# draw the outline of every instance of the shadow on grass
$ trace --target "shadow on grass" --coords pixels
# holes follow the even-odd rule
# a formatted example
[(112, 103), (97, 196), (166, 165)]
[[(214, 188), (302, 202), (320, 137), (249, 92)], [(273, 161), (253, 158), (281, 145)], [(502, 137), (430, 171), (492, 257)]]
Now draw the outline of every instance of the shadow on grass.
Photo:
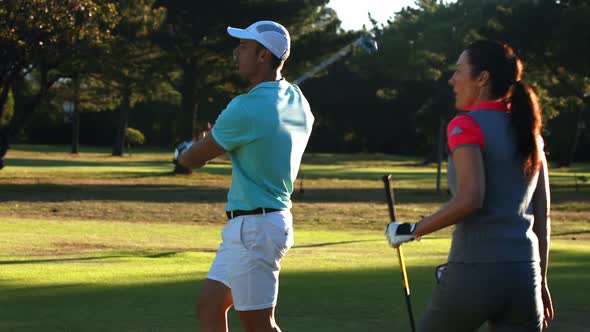
[[(6, 168), (15, 167), (40, 168), (54, 168), (93, 167), (109, 168), (103, 172), (111, 177), (126, 178), (160, 177), (177, 176), (173, 172), (174, 166), (171, 160), (152, 160), (136, 161), (127, 159), (98, 161), (82, 160), (68, 159), (70, 160), (56, 159), (20, 159), (9, 159), (5, 161)], [(227, 162), (219, 161), (212, 161), (204, 168), (196, 171), (214, 175), (231, 175), (231, 167)], [(159, 168), (163, 171), (146, 171), (144, 167)], [(132, 168), (138, 168), (135, 173)], [(119, 171), (123, 167), (126, 171)]]
[[(83, 284), (34, 287), (19, 287), (3, 286), (3, 295), (0, 299), (0, 329), (4, 330), (89, 331), (196, 331), (197, 322), (193, 313), (202, 276), (178, 276), (186, 281), (160, 282), (119, 286)], [(335, 272), (290, 273), (284, 272), (281, 281), (281, 293), (277, 310), (278, 321), (284, 331), (382, 331), (388, 329), (407, 329), (407, 315), (399, 281), (400, 277), (392, 265), (392, 269)], [(416, 312), (421, 313), (433, 281), (428, 286), (414, 292), (412, 298)], [(411, 281), (420, 284), (432, 278), (432, 272), (425, 268), (410, 269)], [(234, 331), (239, 324), (236, 315), (232, 310), (230, 326)]]
[[(203, 202), (220, 203), (226, 200), (227, 188), (200, 186), (184, 186), (168, 184), (113, 185), (83, 185), (75, 184), (67, 185), (45, 184), (7, 184), (0, 184), (0, 201), (48, 202), (105, 200), (159, 202)], [(112, 176), (128, 179), (150, 177), (173, 177), (172, 164), (161, 161), (108, 160), (102, 161), (31, 159), (13, 159), (9, 162), (16, 166), (33, 167), (112, 167), (112, 171), (105, 172)], [(305, 202), (331, 202), (336, 203), (383, 202), (383, 190), (372, 188), (305, 188), (305, 195), (299, 192), (301, 182), (298, 180), (295, 185), (294, 200)], [(392, 172), (394, 188), (398, 181), (423, 183), (432, 183), (430, 188), (396, 189), (396, 195), (400, 203), (425, 203), (434, 202), (443, 203), (451, 197), (444, 188), (438, 195), (435, 190), (436, 173), (432, 172), (417, 172)], [(356, 172), (360, 168), (350, 169), (344, 166), (337, 170), (311, 170), (303, 173), (305, 186), (305, 180), (324, 178), (347, 180), (373, 180), (380, 185), (383, 172), (367, 171)], [(569, 177), (557, 176), (561, 181), (552, 184), (553, 202), (558, 203), (573, 201), (590, 201), (590, 184), (572, 185)], [(225, 162), (212, 162), (210, 166), (203, 168), (199, 172), (216, 175), (231, 175), (231, 167)], [(325, 163), (350, 162), (350, 156), (328, 155), (318, 155), (311, 158), (313, 162)], [(144, 172), (146, 166), (154, 167), (163, 166), (170, 166), (170, 171), (158, 172)], [(137, 172), (118, 171), (116, 167), (138, 168)], [(376, 160), (388, 161), (391, 156), (378, 155)], [(412, 159), (400, 158), (403, 162), (411, 163)], [(187, 177), (187, 183), (194, 183), (194, 178)]]
[(45, 202), (84, 201), (137, 201), (166, 203), (167, 202), (198, 202), (217, 203), (226, 201), (227, 189), (207, 186), (196, 186), (162, 185), (158, 184), (150, 185), (65, 185), (43, 184), (0, 184), (0, 201)]
[(25, 260), (12, 260), (0, 261), (0, 265), (19, 265), (40, 264), (61, 263), (91, 261), (97, 261), (121, 258), (137, 258), (141, 257), (146, 258), (161, 258), (172, 257), (178, 254), (188, 252), (216, 253), (218, 249), (206, 248), (190, 248), (176, 251), (158, 252), (156, 253), (152, 252), (140, 253), (136, 252), (122, 253), (117, 255), (99, 256), (68, 258), (37, 259)]
[(346, 154), (312, 153), (303, 155), (303, 163), (307, 164), (324, 165), (340, 165), (354, 163), (358, 161), (375, 164), (382, 163), (385, 165), (395, 162), (397, 166), (405, 165), (410, 166), (419, 166), (421, 162), (412, 157), (407, 157), (396, 155), (391, 155), (375, 153), (365, 154), (360, 153), (358, 154)]
[[(10, 146), (16, 151), (29, 152), (56, 153), (71, 153), (71, 145), (42, 145), (20, 144), (15, 144)], [(132, 154), (161, 154), (166, 152), (165, 149), (154, 147), (141, 147), (135, 148), (130, 149), (126, 149), (123, 151), (125, 155)], [(92, 153), (103, 154), (107, 157), (111, 157), (112, 151), (112, 147), (83, 146), (80, 146), (80, 153)], [(173, 149), (170, 149), (170, 156), (172, 154)]]
[[(159, 184), (117, 185), (84, 185), (74, 184), (70, 185), (52, 184), (0, 184), (0, 201), (41, 202), (88, 201), (135, 201), (169, 203), (175, 202), (186, 203), (190, 202), (221, 203), (226, 201), (227, 189), (209, 186), (188, 186)], [(293, 200), (297, 202), (318, 203), (348, 203), (371, 202), (384, 203), (384, 189), (368, 188), (335, 188), (333, 189), (306, 189), (303, 195), (298, 192), (293, 193)], [(396, 189), (395, 193), (399, 203), (443, 202), (449, 198), (446, 194), (436, 195), (432, 190), (422, 189)]]
[(566, 186), (551, 185), (551, 203), (556, 203), (558, 204), (570, 202), (590, 202), (590, 186), (589, 186), (583, 190), (576, 191)]
[[(381, 181), (383, 175), (391, 173), (393, 177), (394, 185), (396, 181), (430, 181), (434, 189), (436, 182), (436, 172), (421, 171), (411, 172), (393, 172), (393, 166), (389, 165), (379, 166), (379, 168), (387, 169), (391, 167), (392, 171), (388, 172), (367, 170), (362, 167), (362, 162), (356, 162), (353, 167), (347, 166), (343, 166), (339, 168), (327, 170), (317, 169), (313, 169), (313, 165), (302, 166), (307, 169), (301, 170), (296, 181), (298, 185), (302, 176), (304, 180), (317, 179), (359, 180), (370, 180)], [(231, 175), (231, 165), (223, 162), (213, 162), (208, 165), (216, 165), (213, 167), (204, 167), (197, 172), (200, 172), (215, 175)], [(413, 167), (417, 165), (408, 162), (407, 164), (396, 164), (395, 167)], [(443, 184), (445, 177), (443, 173)]]
[[(175, 251), (153, 252), (139, 252), (135, 251), (125, 252), (115, 255), (80, 257), (41, 259), (17, 260), (10, 260), (0, 261), (0, 265), (21, 265), (40, 264), (63, 263), (67, 263), (89, 261), (97, 261), (121, 258), (137, 258), (141, 257), (146, 258), (163, 258), (172, 257), (178, 254), (190, 252), (209, 253), (216, 253), (218, 248), (186, 248), (184, 249)], [(382, 242), (382, 238), (378, 240), (367, 240), (345, 241), (329, 242), (299, 245), (292, 246), (292, 250), (304, 248), (324, 247), (347, 244), (367, 242)]]
[(320, 243), (301, 245), (296, 245), (291, 249), (305, 248), (322, 247), (338, 245), (347, 244), (357, 243), (368, 242), (382, 242), (381, 238), (378, 240), (366, 240), (346, 241), (330, 242)]
[(584, 231), (574, 231), (558, 233), (553, 233), (550, 235), (555, 236), (564, 236), (577, 235), (590, 234), (590, 231), (588, 230)]
[(22, 265), (37, 264), (60, 263), (72, 262), (93, 261), (105, 260), (109, 259), (125, 257), (120, 255), (110, 255), (108, 256), (85, 257), (73, 258), (44, 259), (22, 260), (16, 260), (0, 261), (0, 265)]
[[(303, 177), (304, 179), (319, 179), (323, 178), (328, 179), (351, 180), (373, 180), (378, 181), (382, 179), (383, 175), (392, 174), (394, 186), (397, 181), (412, 181), (431, 182), (434, 188), (437, 175), (436, 172), (423, 172), (418, 171), (414, 172), (396, 172), (392, 170), (390, 171), (373, 171), (361, 168), (357, 164), (354, 168), (342, 167), (338, 169), (324, 170), (310, 170), (306, 169), (302, 172), (300, 172), (299, 177)], [(387, 169), (387, 166), (382, 168)]]
[[(317, 202), (328, 203), (365, 202), (382, 203), (386, 202), (384, 189), (370, 188), (339, 188), (319, 189), (311, 188), (305, 190), (303, 194), (298, 191), (293, 192), (293, 199), (297, 202)], [(412, 189), (400, 188), (394, 190), (396, 202), (402, 204), (419, 203), (444, 202), (451, 197), (444, 191), (436, 195), (436, 191), (431, 189)]]
[[(211, 186), (160, 184), (123, 184), (119, 185), (107, 184), (82, 185), (78, 184), (65, 185), (61, 184), (15, 184), (5, 183), (0, 185), (0, 201), (43, 202), (88, 201), (135, 201), (169, 203), (175, 202), (180, 203), (200, 202), (207, 203), (222, 203), (226, 201), (227, 193), (227, 188), (223, 188)], [(302, 195), (297, 188), (292, 197), (295, 203), (299, 202), (314, 203), (380, 203), (385, 202), (384, 190), (379, 188), (307, 188)], [(425, 203), (437, 203), (441, 204), (449, 200), (451, 195), (446, 191), (442, 191), (438, 195), (434, 189), (422, 189), (400, 188), (395, 190), (396, 201), (400, 204)], [(562, 191), (556, 190), (552, 196), (553, 203), (562, 203), (572, 201), (589, 201), (589, 192)], [(191, 183), (189, 178), (186, 183)]]
[[(66, 159), (18, 158), (10, 159), (6, 159), (6, 167), (51, 168), (88, 167), (97, 167), (111, 168), (113, 169), (104, 173), (113, 174), (117, 173), (117, 168), (140, 168), (148, 166), (153, 167), (160, 167), (173, 169), (172, 163), (168, 160), (135, 161), (131, 159), (87, 160)], [(350, 180), (368, 180), (372, 179), (379, 180), (384, 174), (378, 171), (364, 171), (358, 166), (363, 164), (356, 161), (350, 166), (343, 165), (339, 168), (330, 170), (313, 169), (313, 165), (307, 166), (311, 169), (301, 171), (300, 175), (308, 179), (330, 178)], [(231, 175), (231, 166), (227, 162), (213, 161), (209, 163), (210, 166), (202, 168), (198, 172), (216, 175)], [(397, 173), (393, 172), (394, 176), (394, 180), (436, 180), (436, 172), (407, 172)], [(395, 167), (411, 167), (418, 166), (409, 159), (404, 165), (396, 164)], [(385, 164), (379, 167), (386, 169), (392, 165)], [(352, 163), (352, 161), (344, 159), (342, 163)], [(133, 174), (133, 171), (127, 171), (123, 174)], [(151, 174), (151, 176), (157, 176), (162, 174)], [(137, 173), (145, 174), (147, 173), (138, 171)]]
[[(1, 279), (2, 295), (0, 299), (0, 330), (81, 331), (195, 331), (197, 324), (194, 314), (196, 298), (204, 276), (203, 271), (182, 275), (158, 275), (157, 264), (152, 273), (163, 281), (140, 282), (123, 285), (92, 284), (81, 281), (71, 284), (60, 284), (39, 286), (4, 284)], [(407, 331), (409, 326), (400, 273), (395, 258), (390, 256), (391, 268), (306, 272), (289, 272), (288, 257), (285, 261), (281, 281), (277, 319), (283, 330), (312, 332), (319, 331), (383, 331), (390, 330)], [(559, 266), (550, 270), (551, 287), (557, 311), (557, 317), (552, 331), (582, 332), (586, 322), (586, 314), (590, 309), (586, 296), (590, 289), (590, 283), (571, 281), (587, 278), (589, 265), (586, 254), (563, 251), (552, 252), (552, 258), (559, 261)], [(434, 285), (434, 266), (410, 266), (408, 268), (412, 304), (417, 322), (422, 316)], [(230, 328), (235, 330), (238, 325), (236, 313), (232, 311), (230, 315)], [(145, 276), (128, 275), (128, 280), (144, 280)], [(163, 255), (160, 260), (174, 259)]]
[(157, 166), (167, 164), (162, 161), (143, 161), (121, 160), (111, 160), (99, 161), (79, 160), (71, 159), (67, 160), (59, 159), (60, 160), (46, 159), (15, 159), (7, 159), (7, 166), (28, 167), (114, 167), (134, 167)]

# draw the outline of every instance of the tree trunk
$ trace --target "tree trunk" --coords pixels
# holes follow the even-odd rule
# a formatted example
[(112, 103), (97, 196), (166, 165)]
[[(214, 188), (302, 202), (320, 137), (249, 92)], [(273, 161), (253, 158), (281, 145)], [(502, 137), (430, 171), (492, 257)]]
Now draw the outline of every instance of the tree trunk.
[(183, 65), (183, 73), (182, 86), (180, 87), (181, 95), (181, 102), (180, 113), (176, 120), (177, 120), (176, 132), (175, 135), (177, 140), (183, 141), (191, 139), (195, 133), (196, 128), (193, 128), (194, 124), (197, 120), (196, 110), (197, 110), (198, 83), (197, 72), (198, 70), (194, 60), (188, 62)]
[(7, 139), (9, 140), (16, 137), (18, 133), (23, 127), (46, 95), (50, 87), (56, 82), (58, 78), (56, 77), (50, 80), (48, 78), (48, 70), (45, 66), (41, 65), (39, 69), (40, 69), (41, 78), (40, 79), (40, 89), (36, 96), (25, 106), (17, 109), (22, 109), (22, 113), (17, 113), (15, 107), (15, 112), (12, 120), (7, 131)]
[(80, 86), (81, 82), (79, 77), (75, 77), (73, 80), (73, 86), (74, 92), (73, 101), (74, 107), (73, 111), (71, 125), (72, 123), (72, 128), (71, 154), (79, 154), (79, 147), (80, 125)]
[(13, 87), (18, 78), (18, 73), (21, 71), (16, 69), (11, 73), (6, 75), (1, 82), (2, 82), (2, 86), (0, 86), (0, 118), (2, 117), (4, 110), (4, 106), (8, 99), (8, 94), (10, 93), (11, 87)]
[(190, 139), (194, 139), (208, 126), (204, 124), (199, 122), (199, 112), (200, 104), (199, 99), (201, 91), (198, 91), (195, 97), (195, 104), (193, 108), (192, 116), (193, 120), (191, 124), (191, 134)]
[[(48, 70), (46, 66), (40, 65), (40, 72), (41, 76), (40, 81), (40, 89), (36, 96), (24, 107), (22, 109), (24, 110), (22, 114), (16, 113), (16, 110), (10, 122), (0, 133), (0, 170), (3, 166), (3, 158), (6, 154), (9, 148), (8, 143), (11, 139), (15, 137), (36, 109), (46, 95), (49, 89), (57, 79), (48, 80)], [(3, 98), (0, 109), (0, 115), (3, 111), (4, 105), (6, 102), (7, 98)], [(5, 85), (6, 88), (9, 85)]]
[(119, 117), (117, 130), (115, 140), (112, 153), (113, 156), (123, 156), (123, 150), (125, 142), (125, 134), (128, 124), (129, 111), (131, 106), (131, 95), (132, 91), (130, 86), (124, 86), (123, 89), (123, 99), (121, 104), (119, 108)]
[(8, 99), (8, 96), (10, 88), (10, 84), (7, 83), (0, 87), (0, 117), (1, 119), (4, 111), (4, 106), (6, 103)]
[[(193, 110), (192, 115), (193, 115), (192, 128), (193, 135), (192, 135), (191, 139), (195, 139), (194, 138), (197, 133), (197, 119), (198, 113), (199, 103), (196, 103)], [(175, 164), (174, 173), (179, 174), (191, 174), (192, 170), (188, 168), (186, 168), (178, 164)]]
[(565, 110), (561, 112), (559, 116), (555, 119), (558, 123), (559, 127), (557, 128), (559, 132), (555, 135), (557, 139), (559, 147), (558, 152), (558, 167), (568, 167), (571, 165), (578, 143), (581, 132), (581, 123), (583, 120), (583, 114), (581, 110), (577, 110), (575, 102), (569, 101)]
[(0, 132), (0, 170), (4, 167), (4, 163), (3, 159), (6, 154), (9, 147), (8, 142), (7, 135), (5, 131), (1, 131), (3, 132)]
[[(4, 167), (3, 159), (7, 152), (9, 148), (8, 141), (8, 132), (7, 134), (8, 124), (4, 127), (0, 127), (0, 170)], [(0, 88), (0, 119), (2, 118), (4, 111), (4, 107), (8, 99), (8, 95), (9, 85), (4, 83), (4, 86)]]
[(442, 163), (444, 152), (445, 130), (445, 123), (444, 118), (442, 115), (440, 118), (440, 123), (438, 137), (437, 169), (437, 178), (436, 189), (437, 193), (440, 193), (441, 184), (442, 170)]
[(426, 166), (430, 164), (431, 163), (437, 162), (438, 158), (438, 136), (432, 136), (428, 135), (426, 138), (426, 145), (430, 147), (428, 153), (424, 158), (424, 160), (419, 164), (422, 166)]
[(582, 133), (583, 123), (584, 123), (582, 110), (580, 110), (579, 109), (576, 123), (576, 127), (574, 131), (575, 132), (572, 145), (569, 151), (569, 154), (568, 159), (570, 164), (574, 161), (574, 157), (580, 141), (580, 137)]
[[(181, 93), (181, 102), (180, 113), (176, 120), (175, 141), (183, 141), (190, 140), (196, 135), (196, 124), (198, 120), (198, 104), (197, 100), (198, 96), (198, 83), (197, 72), (198, 70), (195, 59), (188, 59), (190, 60), (183, 64), (183, 77), (180, 89)], [(175, 163), (174, 173), (179, 174), (188, 174), (192, 173), (192, 170), (183, 167)]]

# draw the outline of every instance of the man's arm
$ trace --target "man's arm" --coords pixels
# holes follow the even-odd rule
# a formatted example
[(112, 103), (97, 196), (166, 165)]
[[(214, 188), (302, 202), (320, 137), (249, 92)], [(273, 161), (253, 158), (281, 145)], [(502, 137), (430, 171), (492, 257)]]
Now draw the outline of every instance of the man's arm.
[(213, 138), (211, 135), (206, 135), (205, 137), (195, 142), (177, 158), (180, 165), (188, 169), (201, 168), (209, 161), (226, 152)]

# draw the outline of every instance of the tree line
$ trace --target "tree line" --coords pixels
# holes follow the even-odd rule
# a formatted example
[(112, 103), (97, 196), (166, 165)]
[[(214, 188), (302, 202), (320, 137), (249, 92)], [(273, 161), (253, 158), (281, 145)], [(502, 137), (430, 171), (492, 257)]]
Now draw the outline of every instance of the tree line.
[(551, 158), (566, 166), (573, 160), (587, 160), (590, 136), (585, 129), (590, 123), (590, 1), (556, 0), (502, 1), (461, 0), (451, 3), (433, 0), (419, 0), (414, 7), (404, 8), (385, 23), (375, 23), (361, 31), (344, 31), (328, 0), (284, 1), (252, 0), (248, 1), (226, 0), (211, 2), (170, 0), (4, 0), (0, 5), (0, 146), (16, 141), (47, 144), (71, 144), (73, 153), (79, 152), (79, 143), (112, 146), (112, 155), (123, 156), (126, 134), (131, 126), (145, 135), (146, 144), (169, 148), (180, 141), (189, 139), (215, 119), (230, 99), (248, 88), (236, 75), (232, 55), (236, 40), (227, 36), (226, 26), (245, 27), (256, 20), (269, 19), (283, 23), (292, 34), (292, 54), (283, 73), (291, 81), (361, 35), (371, 34), (379, 43), (379, 53), (354, 52), (301, 85), (317, 117), (308, 152), (378, 152), (424, 156), (425, 161), (434, 160), (441, 152), (444, 127), (454, 114), (451, 90), (447, 83), (457, 57), (468, 42), (482, 38), (505, 40), (512, 45), (525, 62), (525, 80), (536, 88), (541, 97), (546, 122), (544, 134)]

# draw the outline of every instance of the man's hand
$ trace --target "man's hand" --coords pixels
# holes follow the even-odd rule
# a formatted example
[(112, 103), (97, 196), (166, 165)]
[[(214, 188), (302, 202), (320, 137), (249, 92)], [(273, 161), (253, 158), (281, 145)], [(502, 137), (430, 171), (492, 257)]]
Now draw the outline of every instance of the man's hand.
[(208, 136), (209, 136), (211, 131), (213, 127), (211, 124), (211, 123), (208, 122), (207, 125), (207, 129), (199, 133), (195, 138), (196, 141), (203, 139)]
[(186, 142), (182, 142), (175, 148), (174, 155), (173, 163), (176, 165), (179, 165), (178, 161), (182, 153), (192, 146), (193, 142), (191, 141), (184, 141)]
[(416, 226), (415, 224), (407, 223), (392, 222), (387, 225), (385, 231), (385, 235), (389, 242), (394, 248), (398, 248), (402, 244), (406, 242), (413, 241), (415, 238), (413, 234), (412, 234)]

